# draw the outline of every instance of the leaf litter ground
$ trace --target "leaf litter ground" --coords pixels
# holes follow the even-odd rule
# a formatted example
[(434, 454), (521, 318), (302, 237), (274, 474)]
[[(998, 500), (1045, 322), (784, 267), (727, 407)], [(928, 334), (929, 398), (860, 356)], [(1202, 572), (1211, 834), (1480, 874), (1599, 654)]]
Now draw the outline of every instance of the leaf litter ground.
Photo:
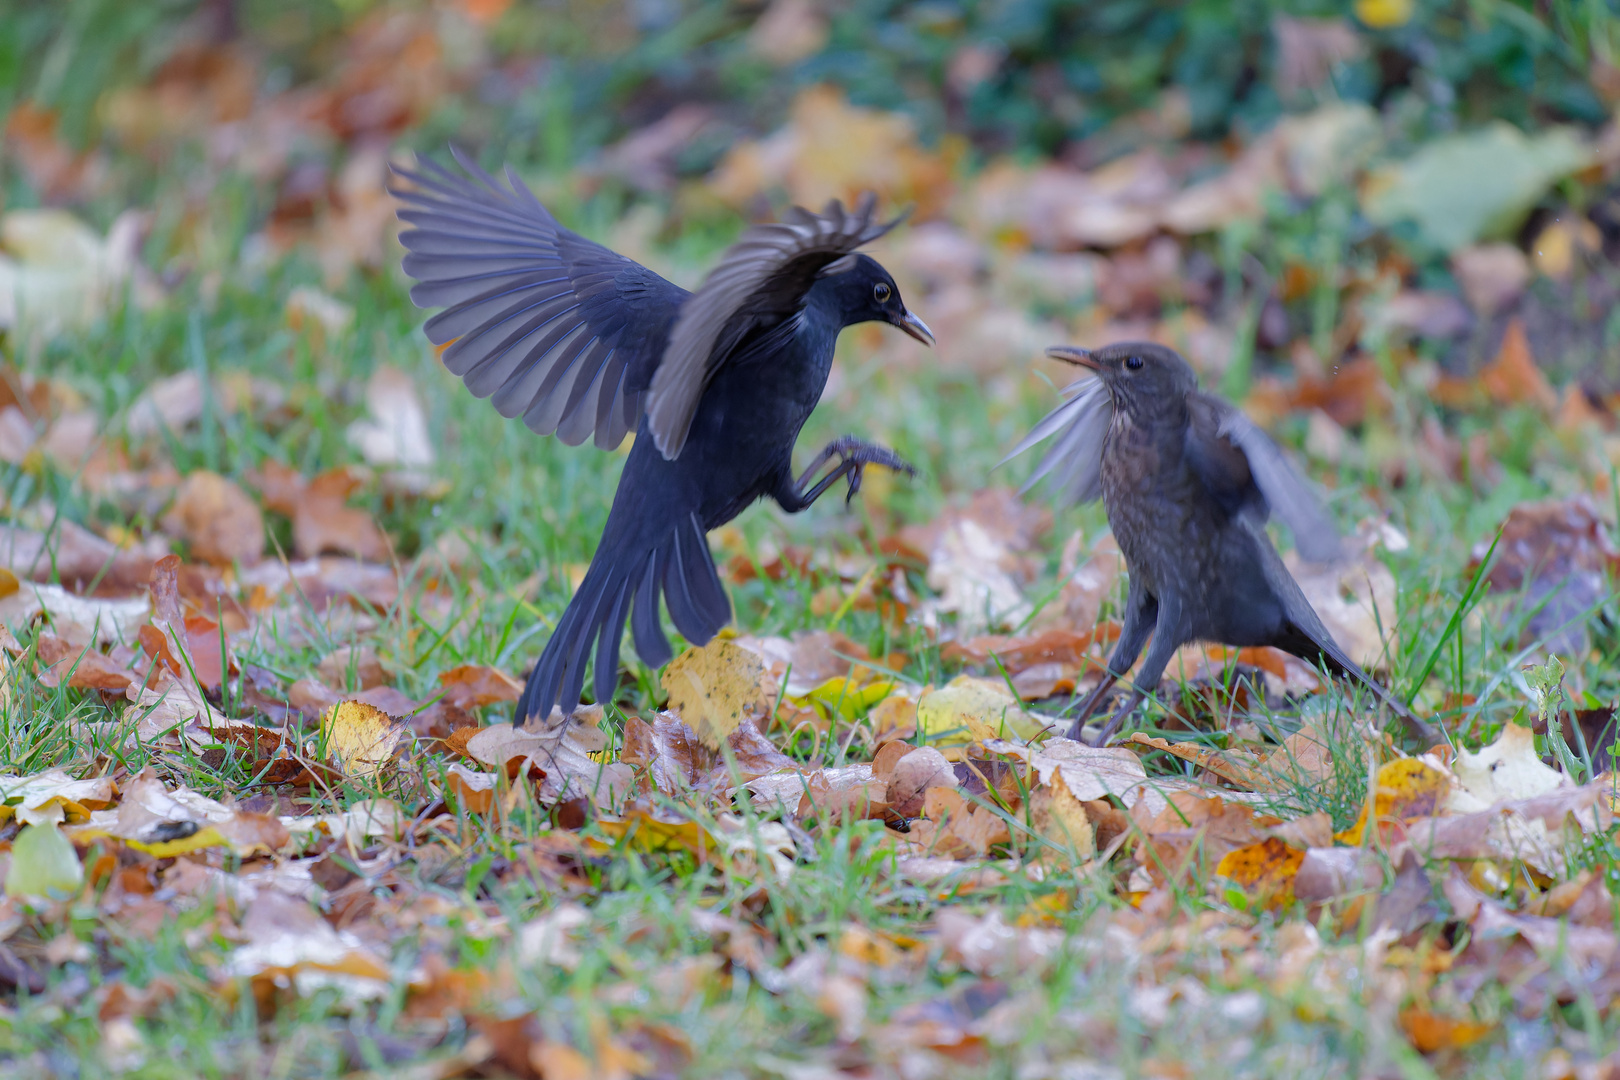
[[(1615, 170), (1614, 140), (1537, 135), (1538, 155), (1490, 128), (1396, 163), (1359, 155), (1367, 112), (1333, 105), (1296, 115), (1210, 171), (1147, 149), (1092, 170), (998, 159), (970, 175), (903, 121), (816, 86), (799, 95), (777, 133), (739, 144), (700, 185), (705, 200), (739, 207), (776, 193), (809, 203), (871, 185), (926, 219), (882, 253), (942, 335), (941, 371), (924, 370), (909, 345), (854, 332), (808, 440), (838, 427), (881, 435), (928, 468), (920, 485), (874, 475), (850, 516), (820, 509), (799, 523), (759, 510), (714, 537), (739, 614), (736, 631), (656, 672), (629, 661), (615, 702), (518, 728), (510, 722), (522, 675), (589, 558), (615, 467), (499, 424), (432, 361), (396, 281), (347, 275), (393, 261), (382, 154), (343, 124), (345, 98), (386, 101), (410, 125), (456, 83), (422, 20), (360, 23), (338, 70), (314, 96), (248, 94), (266, 175), (293, 176), (293, 131), (358, 147), (308, 207), (287, 180), (257, 241), (271, 268), (213, 267), (212, 294), (167, 284), (136, 258), (134, 218), (98, 233), (59, 210), (4, 215), (7, 297), (29, 302), (0, 389), (0, 458), (9, 464), (0, 589), (5, 677), (0, 984), (9, 989), (0, 1051), (17, 1071), (228, 1074), (962, 1076), (1421, 1075), (1611, 1076), (1616, 1070), (1613, 664), (1612, 400), (1543, 375), (1521, 295), (1582, 278), (1598, 249), (1580, 224), (1538, 221), (1529, 253), (1488, 231), (1571, 173)], [(1447, 745), (1401, 749), (1381, 732), (1368, 703), (1276, 650), (1183, 649), (1142, 733), (1104, 750), (1059, 737), (1117, 635), (1123, 565), (1095, 510), (1055, 517), (984, 478), (1051, 393), (1023, 370), (1046, 343), (1135, 336), (1165, 340), (1306, 450), (1356, 530), (1344, 565), (1294, 570), (1338, 640), (1448, 730)], [(1342, 250), (1329, 267), (1282, 228), (1256, 306), (1197, 299), (1198, 240), (1264, 217), (1279, 190), (1331, 221), (1349, 173), (1367, 167), (1367, 218), (1405, 221), (1446, 251), (1462, 297), (1422, 287), (1405, 255)], [(1433, 198), (1460, 159), (1471, 173), (1504, 155), (1537, 159), (1472, 220)], [(235, 85), (230, 63), (168, 70), (108, 115), (126, 125), (146, 93), (197, 106)], [(1244, 367), (1272, 299), (1312, 311), (1311, 331), (1291, 336), (1287, 381)], [(1464, 341), (1474, 320), (1501, 322), (1473, 375), (1433, 364), (1433, 343)], [(681, 274), (633, 213), (606, 239)], [(418, 79), (367, 60), (414, 47)]]

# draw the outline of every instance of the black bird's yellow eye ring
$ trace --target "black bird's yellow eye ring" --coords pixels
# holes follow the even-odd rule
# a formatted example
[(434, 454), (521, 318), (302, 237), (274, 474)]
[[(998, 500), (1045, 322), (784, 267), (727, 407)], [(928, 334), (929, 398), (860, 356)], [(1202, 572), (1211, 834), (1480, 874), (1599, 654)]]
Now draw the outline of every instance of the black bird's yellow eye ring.
[(880, 304), (886, 303), (889, 299), (891, 295), (891, 290), (888, 284), (881, 282), (874, 284), (873, 294), (875, 301)]
[(1131, 370), (1140, 370), (1143, 366), (1143, 361), (1140, 356), (1132, 355), (1125, 360), (1125, 366)]

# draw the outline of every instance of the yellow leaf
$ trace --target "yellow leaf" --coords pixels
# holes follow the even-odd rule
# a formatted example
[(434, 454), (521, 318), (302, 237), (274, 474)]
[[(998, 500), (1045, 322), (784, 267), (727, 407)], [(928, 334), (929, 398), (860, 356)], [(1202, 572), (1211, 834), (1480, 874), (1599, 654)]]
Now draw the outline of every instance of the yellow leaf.
[(600, 831), (616, 840), (627, 840), (632, 849), (648, 853), (675, 851), (687, 851), (702, 857), (715, 850), (715, 843), (702, 826), (693, 821), (673, 822), (661, 821), (642, 812), (634, 812), (622, 821), (598, 820), (595, 824)]
[(123, 839), (127, 845), (157, 858), (168, 858), (215, 846), (227, 846), (227, 839), (213, 826), (208, 826), (200, 829), (188, 836), (172, 840), (147, 843), (132, 839)]
[(0, 568), (0, 599), (17, 592), (20, 587), (19, 579), (9, 568)]
[(724, 639), (715, 639), (705, 646), (688, 650), (668, 665), (662, 677), (662, 685), (669, 698), (669, 709), (678, 713), (709, 748), (719, 750), (746, 715), (768, 711), (769, 706), (761, 684), (764, 668), (758, 655)]
[(1221, 858), (1216, 868), (1216, 874), (1229, 878), (1266, 907), (1275, 910), (1294, 901), (1294, 879), (1303, 861), (1304, 852), (1274, 836), (1260, 842), (1230, 851)]
[(1047, 724), (1021, 708), (1019, 702), (1000, 683), (965, 675), (958, 677), (944, 687), (925, 694), (917, 705), (917, 724), (932, 743), (948, 745), (1003, 738), (1013, 735), (1024, 740), (1032, 739), (1046, 729)]
[(833, 676), (806, 694), (804, 700), (818, 704), (846, 718), (853, 718), (885, 699), (895, 690), (897, 684), (892, 681), (875, 681), (862, 685), (848, 676)]
[(1451, 778), (1416, 758), (1402, 758), (1387, 763), (1379, 769), (1370, 808), (1365, 802), (1355, 826), (1336, 835), (1336, 839), (1349, 845), (1360, 845), (1366, 840), (1370, 809), (1373, 821), (1382, 822), (1432, 816), (1440, 812), (1452, 790)]
[(1053, 771), (1050, 783), (1036, 790), (1030, 797), (1032, 824), (1037, 832), (1061, 851), (1071, 852), (1076, 860), (1084, 860), (1095, 853), (1095, 832), (1084, 806), (1070, 791), (1060, 771)]
[(343, 701), (329, 708), (321, 718), (320, 733), (329, 758), (337, 762), (345, 775), (351, 777), (365, 777), (377, 775), (391, 759), (404, 731), (404, 724), (376, 707), (359, 701)]
[(1405, 25), (1413, 15), (1413, 0), (1355, 0), (1354, 11), (1357, 18), (1366, 26), (1373, 29), (1390, 29)]

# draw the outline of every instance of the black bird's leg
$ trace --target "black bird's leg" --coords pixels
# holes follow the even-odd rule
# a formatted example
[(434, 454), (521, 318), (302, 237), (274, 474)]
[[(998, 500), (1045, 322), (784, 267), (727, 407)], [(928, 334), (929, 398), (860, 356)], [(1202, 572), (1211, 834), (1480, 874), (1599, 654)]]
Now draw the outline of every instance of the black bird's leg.
[(1164, 671), (1177, 648), (1187, 640), (1183, 630), (1181, 606), (1175, 598), (1162, 598), (1158, 608), (1158, 617), (1153, 630), (1153, 638), (1128, 698), (1115, 712), (1092, 745), (1099, 747), (1106, 746), (1110, 738), (1116, 733), (1145, 697), (1156, 690), (1162, 678)]
[(1158, 612), (1158, 604), (1155, 598), (1134, 579), (1129, 583), (1121, 635), (1108, 661), (1103, 678), (1082, 702), (1067, 737), (1078, 741), (1082, 740), (1085, 721), (1096, 712), (1115, 684), (1135, 662), (1153, 630)]
[[(870, 464), (878, 464), (911, 476), (915, 476), (916, 469), (891, 450), (864, 441), (854, 436), (843, 436), (834, 440), (825, 447), (792, 485), (781, 484), (775, 498), (785, 511), (795, 513), (811, 505), (840, 478), (847, 478), (849, 486), (846, 498), (847, 504), (860, 490), (864, 467)], [(836, 456), (840, 459), (837, 465), (813, 487), (806, 489), (811, 477), (829, 460)]]

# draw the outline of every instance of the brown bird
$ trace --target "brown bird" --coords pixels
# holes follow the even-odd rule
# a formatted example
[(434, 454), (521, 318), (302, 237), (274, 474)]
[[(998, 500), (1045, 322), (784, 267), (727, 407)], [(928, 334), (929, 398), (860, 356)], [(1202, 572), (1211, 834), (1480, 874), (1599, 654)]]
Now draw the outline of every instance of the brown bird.
[(1195, 374), (1180, 354), (1156, 344), (1126, 341), (1094, 351), (1065, 346), (1047, 349), (1049, 355), (1092, 371), (1065, 389), (1068, 400), (1052, 412), (1008, 455), (1008, 459), (1055, 435), (1058, 440), (1038, 466), (1026, 489), (1050, 473), (1069, 502), (1101, 499), (1130, 575), (1121, 633), (1102, 681), (1081, 704), (1069, 737), (1080, 739), (1084, 723), (1152, 639), (1132, 691), (1096, 740), (1103, 746), (1158, 683), (1172, 655), (1183, 645), (1200, 639), (1235, 646), (1273, 646), (1363, 683), (1428, 746), (1441, 741), (1439, 734), (1363, 671), (1335, 641), (1285, 567), (1264, 528), (1273, 512), (1288, 526), (1304, 559), (1329, 562), (1340, 553), (1338, 533), (1315, 494), (1265, 433), (1230, 403), (1198, 391)]

